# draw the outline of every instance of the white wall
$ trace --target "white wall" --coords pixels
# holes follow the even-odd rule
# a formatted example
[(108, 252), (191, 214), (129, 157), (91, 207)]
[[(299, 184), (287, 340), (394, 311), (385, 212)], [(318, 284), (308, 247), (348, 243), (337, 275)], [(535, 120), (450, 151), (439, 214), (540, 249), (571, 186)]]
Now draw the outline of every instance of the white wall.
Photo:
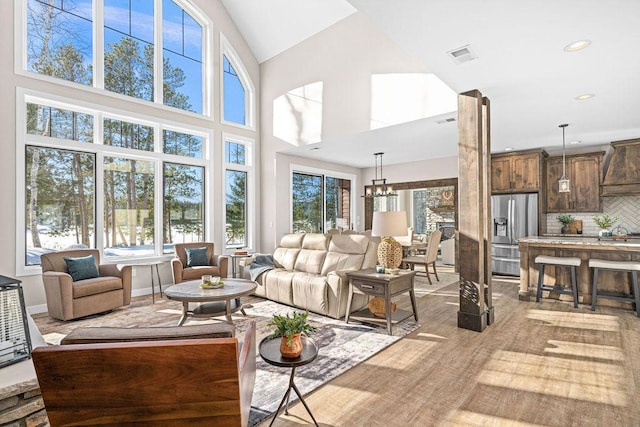
[[(0, 182), (0, 196), (5, 203), (0, 212), (0, 247), (2, 251), (0, 258), (0, 275), (15, 277), (22, 279), (26, 305), (36, 310), (46, 308), (42, 280), (40, 275), (16, 277), (16, 233), (24, 231), (16, 230), (16, 185), (23, 186), (22, 182), (16, 183), (15, 161), (16, 157), (16, 88), (20, 87), (94, 103), (99, 102), (114, 108), (133, 109), (142, 114), (147, 114), (173, 121), (180, 121), (193, 125), (214, 129), (214, 177), (220, 177), (222, 147), (221, 136), (223, 132), (254, 138), (256, 142), (257, 158), (260, 156), (258, 132), (220, 124), (220, 88), (219, 57), (220, 32), (223, 33), (241, 59), (255, 85), (256, 91), (260, 92), (259, 77), (259, 65), (219, 0), (192, 0), (213, 22), (214, 72), (212, 77), (214, 89), (214, 120), (173, 113), (169, 111), (159, 111), (147, 105), (136, 104), (106, 95), (96, 94), (82, 89), (57, 85), (28, 76), (14, 74), (14, 0), (1, 0), (0, 5), (0, 57), (4, 59), (0, 65), (0, 128), (2, 133), (0, 167), (2, 178)], [(224, 189), (219, 179), (213, 181), (215, 197), (212, 201), (213, 217), (214, 240), (217, 248), (223, 247), (222, 214)], [(134, 295), (146, 292), (150, 286), (149, 268), (139, 268), (134, 279)], [(163, 283), (169, 283), (171, 279), (170, 266), (166, 264), (160, 267)], [(258, 115), (257, 130), (260, 125)]]
[[(384, 178), (386, 178), (388, 184), (400, 182), (408, 182), (452, 178), (458, 178), (458, 156), (452, 156), (450, 157), (438, 158), (406, 163), (390, 165), (384, 165), (383, 170)], [(375, 176), (375, 168), (367, 168), (362, 170), (362, 178), (365, 185), (370, 185), (372, 180)]]
[[(291, 144), (274, 136), (274, 100), (294, 89), (316, 82), (323, 82), (321, 139), (331, 139), (368, 131), (371, 127), (371, 75), (383, 73), (428, 73), (424, 64), (397, 47), (386, 35), (372, 25), (365, 16), (357, 12), (343, 20), (275, 57), (261, 64), (261, 113), (262, 171), (260, 177), (260, 190), (262, 198), (261, 221), (262, 251), (272, 250), (281, 235), (290, 231), (289, 214), (283, 210), (289, 206), (290, 190), (288, 180), (290, 157), (279, 153), (291, 148)], [(360, 171), (322, 162), (303, 160), (309, 166), (334, 170), (350, 170), (358, 175)], [(356, 215), (362, 223), (363, 202), (359, 198), (356, 203)], [(359, 180), (355, 190), (359, 193), (363, 191), (363, 181)], [(416, 180), (424, 179), (425, 174), (416, 170)], [(371, 157), (371, 153), (362, 153), (363, 156)], [(300, 140), (297, 145), (304, 145), (305, 141)]]

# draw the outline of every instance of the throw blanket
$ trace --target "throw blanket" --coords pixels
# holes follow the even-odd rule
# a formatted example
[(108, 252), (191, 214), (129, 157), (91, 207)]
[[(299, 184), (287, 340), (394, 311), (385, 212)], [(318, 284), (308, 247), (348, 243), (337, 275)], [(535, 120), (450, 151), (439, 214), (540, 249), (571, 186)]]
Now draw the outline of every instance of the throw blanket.
[(259, 275), (265, 272), (274, 268), (275, 266), (274, 260), (272, 255), (256, 255), (254, 260), (249, 266), (249, 270), (252, 281), (255, 281)]

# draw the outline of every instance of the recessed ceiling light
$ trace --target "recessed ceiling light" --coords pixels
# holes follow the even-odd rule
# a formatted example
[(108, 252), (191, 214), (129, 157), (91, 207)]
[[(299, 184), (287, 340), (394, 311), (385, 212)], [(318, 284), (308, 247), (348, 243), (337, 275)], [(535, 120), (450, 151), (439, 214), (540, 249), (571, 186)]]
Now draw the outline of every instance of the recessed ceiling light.
[(565, 46), (563, 50), (566, 52), (575, 52), (584, 49), (590, 45), (592, 41), (584, 39), (586, 40), (579, 40), (569, 44), (569, 45)]
[(576, 141), (572, 141), (568, 144), (573, 145), (579, 144), (582, 142), (578, 140), (574, 140)]
[(506, 151), (511, 151), (514, 149), (511, 147), (507, 147), (503, 150)]
[(583, 94), (575, 97), (576, 100), (587, 100), (592, 98), (596, 95), (595, 94), (587, 93), (588, 94)]

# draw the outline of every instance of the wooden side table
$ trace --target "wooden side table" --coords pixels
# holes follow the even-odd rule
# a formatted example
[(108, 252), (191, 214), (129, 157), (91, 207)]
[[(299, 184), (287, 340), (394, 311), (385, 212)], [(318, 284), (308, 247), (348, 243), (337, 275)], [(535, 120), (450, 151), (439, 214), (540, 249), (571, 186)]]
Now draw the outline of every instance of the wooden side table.
[(267, 337), (260, 342), (259, 349), (259, 353), (263, 360), (271, 365), (285, 368), (290, 367), (291, 371), (288, 388), (275, 413), (269, 427), (273, 424), (284, 404), (285, 406), (285, 414), (288, 414), (289, 399), (292, 388), (311, 417), (316, 427), (319, 426), (305, 401), (301, 393), (294, 382), (295, 371), (297, 367), (305, 365), (314, 361), (318, 354), (318, 346), (313, 340), (305, 336), (302, 336), (303, 350), (301, 355), (296, 358), (283, 358), (280, 352), (280, 345), (281, 341), (280, 337), (276, 338)]
[[(376, 273), (374, 269), (364, 269), (366, 270), (350, 271), (346, 272), (349, 282), (349, 294), (345, 319), (348, 324), (350, 319), (354, 319), (364, 322), (377, 324), (381, 322), (386, 322), (388, 335), (392, 335), (392, 325), (408, 318), (412, 315), (418, 321), (414, 289), (414, 285), (415, 271), (402, 270), (396, 275), (380, 273)], [(365, 295), (384, 298), (385, 304), (385, 319), (377, 317), (367, 308), (351, 313), (351, 307), (354, 294), (363, 294)], [(395, 312), (391, 313), (391, 298), (401, 294), (409, 292), (413, 313), (399, 309)]]

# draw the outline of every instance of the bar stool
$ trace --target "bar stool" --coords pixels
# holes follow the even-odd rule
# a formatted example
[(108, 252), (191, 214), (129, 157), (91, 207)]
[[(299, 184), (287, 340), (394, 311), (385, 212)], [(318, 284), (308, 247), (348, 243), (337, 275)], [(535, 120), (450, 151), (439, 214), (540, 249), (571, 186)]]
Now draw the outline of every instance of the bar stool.
[[(593, 269), (592, 299), (591, 304), (591, 311), (595, 310), (597, 298), (605, 298), (623, 301), (629, 301), (635, 303), (636, 316), (640, 317), (640, 295), (638, 281), (638, 271), (640, 271), (640, 262), (626, 261), (613, 261), (597, 259), (589, 259), (589, 267)], [(632, 282), (632, 295), (626, 295), (604, 292), (597, 293), (598, 272), (600, 269), (627, 272), (631, 274)]]
[[(553, 256), (539, 255), (535, 258), (535, 262), (539, 267), (539, 274), (536, 298), (536, 302), (539, 302), (542, 295), (543, 290), (564, 294), (570, 294), (573, 296), (574, 308), (578, 308), (578, 292), (576, 276), (576, 268), (582, 263), (579, 257), (559, 257)], [(554, 285), (547, 285), (543, 284), (545, 265), (562, 266), (569, 267), (571, 275), (571, 290), (567, 289), (562, 285), (558, 284)]]

